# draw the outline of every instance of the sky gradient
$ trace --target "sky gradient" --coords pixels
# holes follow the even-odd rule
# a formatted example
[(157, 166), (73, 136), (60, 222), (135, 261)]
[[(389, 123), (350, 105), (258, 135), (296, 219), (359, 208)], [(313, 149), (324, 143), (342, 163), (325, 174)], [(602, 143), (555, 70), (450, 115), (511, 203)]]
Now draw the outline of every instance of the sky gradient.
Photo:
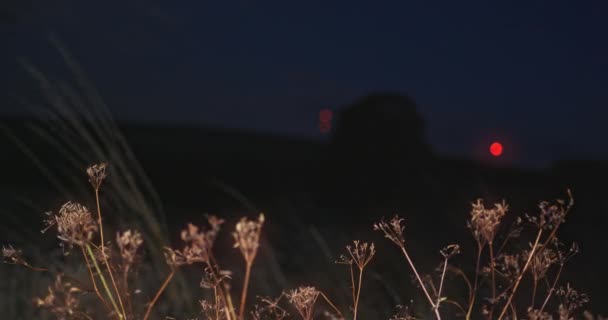
[[(117, 117), (122, 120), (168, 124), (208, 125), (233, 128), (244, 128), (295, 136), (318, 136), (317, 117), (321, 108), (336, 109), (365, 94), (380, 91), (399, 92), (413, 97), (427, 122), (429, 139), (434, 149), (441, 153), (479, 158), (493, 140), (503, 141), (515, 164), (542, 166), (561, 158), (608, 159), (608, 129), (605, 124), (608, 113), (608, 2), (602, 1), (380, 1), (186, 1), (179, 7), (172, 1), (109, 1), (86, 5), (79, 1), (63, 0), (54, 6), (31, 0), (30, 6), (0, 8), (15, 15), (0, 14), (0, 35), (3, 45), (0, 58), (0, 84), (8, 96), (30, 86), (14, 58), (23, 56), (52, 74), (60, 74), (60, 59), (46, 39), (52, 33), (65, 43), (98, 86)], [(3, 98), (0, 114), (19, 113), (19, 108)]]

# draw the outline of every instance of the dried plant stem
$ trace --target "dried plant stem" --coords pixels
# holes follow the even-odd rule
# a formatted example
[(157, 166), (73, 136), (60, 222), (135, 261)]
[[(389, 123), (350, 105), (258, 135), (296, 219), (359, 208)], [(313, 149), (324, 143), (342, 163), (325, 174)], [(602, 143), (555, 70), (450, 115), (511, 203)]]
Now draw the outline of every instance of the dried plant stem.
[[(231, 320), (236, 320), (237, 318), (229, 291), (228, 287), (221, 288), (220, 286), (219, 291), (219, 296), (221, 296), (225, 304), (224, 308), (226, 316), (226, 319)], [(212, 253), (213, 252), (209, 252), (209, 261), (207, 261), (207, 265), (213, 273), (216, 278), (220, 278), (219, 271), (220, 270), (216, 270), (215, 266), (218, 266), (217, 262)]]
[(121, 295), (113, 275), (112, 269), (108, 261), (105, 251), (104, 236), (102, 219), (100, 203), (99, 196), (99, 188), (95, 188), (95, 194), (97, 209), (99, 223), (101, 256), (103, 257), (104, 262), (106, 266), (113, 286), (119, 302), (123, 317), (126, 318), (126, 313), (121, 297)]
[(228, 285), (224, 283), (225, 289), (224, 287), (225, 292), (225, 296), (226, 306), (225, 306), (227, 317), (228, 320), (232, 320), (232, 319), (236, 320), (237, 318), (234, 307), (229, 290)]
[(94, 290), (97, 296), (109, 312), (110, 311), (112, 310), (110, 306), (108, 305), (106, 301), (100, 293), (98, 289), (94, 275), (92, 269), (91, 271), (90, 263), (85, 250), (84, 247), (81, 247), (83, 256), (84, 256), (85, 261), (87, 269), (90, 275)]
[(557, 274), (547, 295), (547, 296), (544, 301), (543, 304), (539, 310), (539, 313), (543, 313), (542, 312), (546, 306), (552, 295), (555, 290), (555, 287), (561, 275), (564, 265), (565, 264), (561, 263)]
[(356, 292), (356, 296), (354, 300), (353, 311), (354, 315), (353, 316), (353, 320), (356, 320), (357, 318), (357, 314), (359, 301), (361, 290), (362, 281), (363, 269), (359, 269), (358, 287)]
[(324, 299), (338, 314), (340, 318), (341, 319), (345, 319), (341, 312), (340, 311), (331, 301), (322, 291), (319, 291), (320, 294)]
[(253, 261), (247, 261), (246, 264), (246, 269), (244, 281), (242, 291), (240, 304), (239, 313), (239, 318), (240, 320), (244, 320), (244, 316), (246, 301), (249, 282), (252, 264)]
[(517, 279), (510, 295), (498, 318), (498, 320), (502, 319), (504, 316), (515, 294), (523, 276), (527, 270), (538, 246), (543, 230), (539, 229), (536, 239), (528, 258), (525, 265)]
[(466, 320), (470, 319), (473, 308), (475, 301), (478, 284), (479, 273), (480, 261), (483, 248), (484, 247), (479, 244), (478, 245), (475, 274), (474, 282), (472, 292), (470, 292), (469, 303), (469, 307), (466, 316)]
[(447, 268), (448, 261), (447, 257), (444, 262), (444, 266), (443, 268), (439, 286), (439, 289), (437, 294), (437, 298), (436, 307), (438, 308), (441, 302), (441, 297), (443, 285)]
[(494, 255), (493, 246), (493, 242), (488, 242), (490, 257), (491, 282), (492, 298), (492, 302), (489, 315), (489, 319), (492, 319), (492, 317), (496, 303), (496, 289), (495, 270)]
[(215, 319), (220, 319), (220, 318), (219, 299), (217, 290), (217, 286), (214, 286), (213, 288), (214, 292), (214, 296), (215, 312)]
[(400, 247), (414, 273), (427, 299), (431, 305), (433, 309), (437, 319), (440, 320), (441, 318), (439, 311), (425, 286), (419, 274), (407, 252), (407, 251), (403, 245), (400, 246)]
[(533, 287), (532, 294), (531, 303), (530, 307), (533, 309), (535, 304), (536, 292), (537, 292), (538, 280), (535, 278), (533, 281)]
[(88, 253), (99, 276), (102, 284), (109, 298), (116, 313), (121, 320), (125, 318), (124, 317), (115, 301), (112, 293), (98, 264), (96, 260), (96, 258), (90, 246), (91, 245), (85, 244), (86, 249), (87, 253)]
[(349, 264), (350, 269), (351, 281), (352, 296), (353, 302), (354, 303), (356, 298), (355, 289), (356, 284), (355, 283), (354, 272), (352, 263)]
[(133, 308), (131, 300), (131, 296), (129, 290), (128, 282), (128, 278), (129, 268), (125, 268), (123, 272), (123, 281), (124, 291), (129, 311), (129, 316), (133, 316)]
[(149, 304), (145, 314), (143, 318), (143, 320), (147, 320), (148, 319), (155, 304), (162, 294), (172, 279), (175, 274), (176, 270), (177, 269), (173, 268), (172, 269), (169, 275), (168, 275), (163, 283), (157, 292), (153, 299)]

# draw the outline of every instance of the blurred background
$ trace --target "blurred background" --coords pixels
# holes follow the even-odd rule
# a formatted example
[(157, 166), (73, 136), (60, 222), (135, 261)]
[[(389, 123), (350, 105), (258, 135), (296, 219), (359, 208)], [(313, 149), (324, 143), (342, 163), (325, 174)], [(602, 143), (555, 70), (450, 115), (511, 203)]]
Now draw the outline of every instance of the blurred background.
[[(53, 236), (39, 234), (45, 212), (55, 210), (66, 200), (93, 201), (84, 170), (92, 162), (109, 161), (111, 174), (101, 199), (116, 230), (134, 224), (148, 233), (149, 253), (176, 240), (186, 222), (204, 223), (206, 213), (225, 217), (228, 229), (239, 217), (265, 212), (267, 221), (260, 260), (254, 269), (252, 291), (275, 296), (284, 289), (307, 283), (348, 298), (348, 276), (342, 266), (333, 264), (351, 239), (374, 241), (379, 246), (377, 259), (370, 267), (369, 298), (364, 302), (369, 318), (389, 316), (395, 305), (421, 299), (396, 248), (370, 229), (373, 221), (399, 213), (406, 219), (406, 238), (422, 269), (431, 270), (440, 260), (439, 249), (453, 242), (472, 248), (474, 244), (466, 225), (471, 202), (480, 197), (490, 203), (506, 199), (514, 216), (536, 212), (538, 201), (565, 197), (570, 188), (576, 203), (560, 233), (564, 242), (580, 242), (581, 252), (567, 269), (565, 279), (591, 296), (592, 309), (605, 313), (607, 275), (604, 271), (608, 206), (606, 183), (608, 176), (608, 116), (607, 3), (602, 1), (512, 1), (507, 3), (435, 1), (329, 2), (240, 1), (62, 1), (12, 0), (0, 2), (0, 143), (2, 147), (0, 171), (1, 241), (18, 245), (38, 259), (57, 247)], [(10, 319), (31, 318), (25, 312), (33, 294), (45, 291), (45, 284), (11, 266), (1, 265), (0, 293), (20, 292), (1, 306)], [(192, 299), (178, 309), (196, 313), (196, 299), (204, 295), (197, 272), (184, 276), (172, 288)], [(226, 230), (220, 260), (235, 272), (235, 284), (240, 280), (239, 257)], [(468, 265), (475, 253), (464, 250), (458, 263)], [(161, 258), (153, 267), (160, 274), (167, 271)], [(166, 312), (180, 316), (177, 306), (168, 305)]]

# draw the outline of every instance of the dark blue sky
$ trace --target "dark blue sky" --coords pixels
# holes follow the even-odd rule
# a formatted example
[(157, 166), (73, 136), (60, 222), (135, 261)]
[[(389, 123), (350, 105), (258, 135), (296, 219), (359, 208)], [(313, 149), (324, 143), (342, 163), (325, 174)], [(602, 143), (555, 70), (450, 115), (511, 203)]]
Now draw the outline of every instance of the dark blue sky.
[[(322, 108), (336, 108), (372, 91), (394, 91), (413, 96), (427, 122), (430, 141), (438, 152), (478, 157), (493, 138), (503, 140), (515, 163), (543, 165), (560, 158), (608, 158), (606, 118), (608, 114), (608, 2), (604, 1), (304, 1), (231, 0), (219, 1), (59, 1), (56, 6), (30, 0), (34, 6), (3, 9), (16, 11), (15, 18), (0, 23), (0, 71), (0, 84), (11, 93), (27, 86), (14, 57), (26, 57), (43, 69), (55, 72), (61, 61), (45, 39), (51, 31), (69, 47), (101, 90), (119, 119), (178, 124), (198, 124), (253, 129), (291, 135), (312, 136), (317, 135), (317, 111)], [(3, 102), (2, 112), (16, 112), (20, 108)]]

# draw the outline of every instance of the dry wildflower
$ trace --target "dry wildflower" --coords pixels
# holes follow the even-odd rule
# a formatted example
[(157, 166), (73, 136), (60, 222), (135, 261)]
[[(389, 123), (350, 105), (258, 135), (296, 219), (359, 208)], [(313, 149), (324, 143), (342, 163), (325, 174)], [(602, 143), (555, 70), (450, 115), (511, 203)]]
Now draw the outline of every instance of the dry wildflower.
[[(558, 255), (552, 250), (548, 248), (543, 248), (541, 245), (530, 261), (529, 269), (533, 277), (535, 282), (545, 277), (547, 272), (550, 267), (558, 261)], [(529, 251), (524, 251), (524, 260), (527, 260), (530, 253)]]
[(55, 225), (57, 226), (58, 238), (67, 243), (69, 246), (76, 245), (80, 246), (84, 245), (92, 239), (94, 233), (98, 231), (98, 227), (89, 210), (84, 206), (80, 204), (71, 202), (66, 202), (60, 209), (58, 215), (53, 215), (46, 221), (48, 226), (47, 229)]
[(209, 267), (206, 267), (204, 271), (205, 273), (202, 280), (201, 279), (200, 285), (202, 288), (213, 289), (217, 288), (221, 283), (224, 279), (231, 279), (230, 272), (226, 271), (221, 271), (218, 277), (213, 269)]
[(314, 306), (318, 297), (320, 293), (315, 287), (300, 287), (291, 291), (285, 295), (289, 300), (289, 302), (293, 305), (304, 320), (311, 320), (313, 316), (313, 312)]
[(451, 244), (440, 250), (440, 252), (444, 259), (449, 259), (454, 256), (460, 253), (460, 246), (457, 244)]
[(540, 210), (538, 217), (526, 215), (529, 222), (535, 225), (539, 228), (548, 230), (552, 230), (556, 228), (561, 224), (565, 222), (565, 217), (573, 204), (573, 200), (572, 196), (570, 192), (568, 192), (569, 198), (569, 202), (567, 203), (563, 200), (559, 199), (552, 202), (546, 201), (540, 202), (538, 206)]
[(189, 223), (186, 229), (182, 230), (181, 235), (181, 239), (187, 244), (181, 251), (169, 248), (165, 248), (165, 256), (168, 264), (175, 267), (200, 262), (205, 263), (209, 262), (210, 255), (217, 232), (213, 230), (206, 232), (199, 231), (199, 227)]
[(572, 243), (570, 247), (566, 250), (562, 250), (561, 247), (563, 247), (563, 243), (559, 242), (556, 238), (556, 245), (557, 259), (559, 264), (563, 266), (563, 265), (575, 255), (579, 252), (579, 247), (577, 243)]
[(49, 286), (47, 296), (40, 298), (35, 298), (34, 302), (37, 307), (47, 309), (59, 319), (64, 320), (77, 318), (77, 315), (81, 313), (77, 310), (80, 302), (79, 295), (82, 290), (70, 282), (64, 281), (61, 274), (57, 276), (53, 286)]
[(208, 320), (222, 320), (227, 319), (225, 313), (223, 312), (224, 306), (222, 303), (211, 303), (206, 300), (201, 300), (199, 301), (201, 308), (201, 312), (203, 315), (203, 319)]
[(388, 223), (383, 220), (373, 225), (373, 229), (377, 231), (382, 231), (385, 235), (386, 239), (387, 238), (399, 246), (402, 246), (406, 243), (403, 236), (404, 226), (402, 226), (403, 219), (396, 215)]
[(140, 248), (143, 243), (142, 235), (137, 231), (127, 230), (122, 233), (117, 233), (116, 242), (121, 254), (124, 269), (128, 269), (135, 263), (137, 256), (138, 249)]
[(279, 304), (280, 301), (283, 296), (283, 293), (278, 297), (273, 299), (269, 297), (258, 297), (263, 304), (262, 306), (256, 305), (254, 309), (251, 314), (253, 320), (283, 320), (289, 315), (286, 310), (280, 307)]
[(265, 219), (263, 214), (260, 214), (257, 221), (255, 220), (249, 220), (244, 217), (236, 224), (236, 232), (233, 232), (233, 236), (235, 240), (234, 248), (239, 248), (243, 256), (248, 263), (252, 262), (254, 260), (258, 250), (261, 231)]
[(354, 246), (347, 245), (346, 248), (352, 259), (352, 260), (357, 266), (362, 271), (365, 267), (371, 260), (376, 252), (374, 243), (369, 244), (367, 243), (361, 243), (357, 240), (353, 241)]
[(45, 271), (48, 269), (35, 267), (30, 264), (23, 256), (21, 250), (14, 248), (10, 245), (2, 247), (2, 254), (3, 262), (7, 264), (11, 264), (20, 265), (33, 270), (38, 271)]
[(504, 201), (501, 203), (496, 203), (493, 208), (486, 208), (482, 200), (478, 199), (476, 203), (472, 203), (471, 218), (468, 224), (468, 226), (471, 230), (475, 239), (482, 245), (486, 243), (493, 243), (497, 229), (502, 219), (506, 214), (508, 210), (508, 206)]
[(521, 254), (511, 254), (513, 255), (506, 254), (502, 254), (497, 257), (497, 261), (496, 263), (497, 269), (502, 276), (508, 281), (512, 283), (516, 281), (521, 272), (521, 264), (520, 266)]
[(412, 314), (409, 306), (397, 305), (397, 312), (388, 320), (414, 320), (416, 319)]
[(13, 264), (23, 264), (24, 259), (23, 259), (22, 255), (22, 251), (14, 248), (10, 245), (6, 246), (2, 246), (2, 254), (4, 263)]
[(589, 302), (589, 297), (583, 293), (579, 293), (574, 289), (567, 283), (566, 287), (561, 287), (556, 291), (556, 295), (559, 297), (560, 303), (558, 309), (560, 320), (569, 320), (574, 319), (574, 315), (576, 311)]
[(96, 164), (89, 166), (86, 170), (86, 171), (89, 177), (89, 181), (95, 190), (98, 191), (101, 185), (107, 176), (106, 173), (107, 163), (98, 163), (100, 164)]

